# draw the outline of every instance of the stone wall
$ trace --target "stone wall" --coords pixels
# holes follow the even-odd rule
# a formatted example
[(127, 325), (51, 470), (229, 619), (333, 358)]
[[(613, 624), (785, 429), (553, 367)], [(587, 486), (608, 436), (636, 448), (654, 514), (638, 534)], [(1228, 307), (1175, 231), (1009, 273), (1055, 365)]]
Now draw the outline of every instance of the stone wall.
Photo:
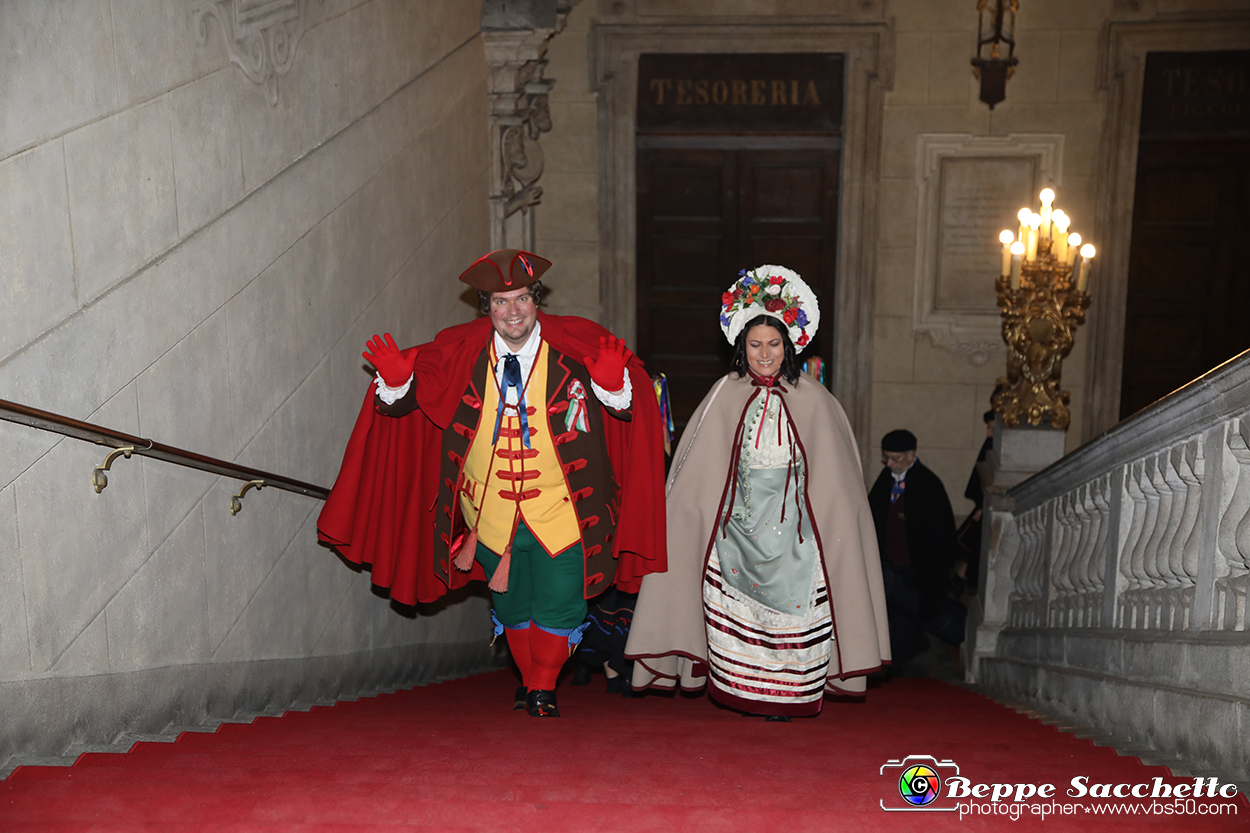
[[(360, 354), (368, 335), (386, 330), (408, 345), (474, 315), (453, 278), (489, 245), (485, 78), (478, 2), (454, 0), (290, 0), (277, 42), (288, 47), (250, 79), (229, 56), (234, 2), (11, 0), (0, 14), (0, 102), (0, 397), (329, 487), (369, 380)], [(175, 720), (183, 723), (471, 670), (489, 662), (486, 602), (474, 596), (424, 611), (397, 611), (314, 537), (320, 502), (273, 489), (249, 493), (240, 516), (230, 516), (228, 499), (241, 484), (154, 460), (117, 460), (102, 495), (93, 493), (90, 474), (105, 452), (92, 445), (0, 421), (0, 765), (11, 755), (58, 754), (69, 743), (104, 743), (123, 730), (155, 731)]]
[[(939, 346), (918, 331), (914, 309), (920, 270), (917, 225), (921, 198), (918, 147), (924, 134), (954, 134), (981, 138), (1025, 134), (1063, 134), (1058, 187), (1067, 209), (1088, 229), (1095, 226), (1095, 173), (1104, 106), (1097, 75), (1100, 30), (1113, 13), (1112, 0), (1065, 0), (1024, 6), (1017, 25), (1019, 67), (1007, 86), (1007, 99), (992, 111), (978, 100), (979, 87), (971, 72), (978, 23), (975, 6), (958, 0), (897, 0), (848, 3), (795, 0), (655, 2), (648, 0), (585, 0), (573, 7), (565, 30), (550, 41), (546, 77), (557, 79), (551, 97), (552, 131), (543, 137), (547, 163), (537, 229), (539, 251), (554, 260), (552, 310), (594, 315), (605, 301), (598, 281), (601, 250), (600, 218), (610, 194), (603, 193), (603, 170), (610, 160), (600, 159), (598, 134), (606, 129), (593, 86), (593, 26), (691, 28), (713, 39), (717, 26), (829, 27), (842, 38), (888, 25), (888, 54), (881, 58), (880, 76), (887, 81), (879, 146), (880, 166), (867, 177), (876, 213), (875, 231), (862, 244), (876, 248), (860, 261), (874, 264), (869, 289), (866, 347), (857, 359), (872, 378), (864, 393), (869, 403), (848, 402), (853, 392), (840, 393), (849, 412), (864, 411), (857, 425), (869, 480), (880, 470), (878, 440), (888, 429), (907, 426), (918, 435), (921, 457), (945, 482), (959, 518), (973, 507), (961, 494), (985, 434), (981, 420), (997, 377), (1005, 372), (1002, 352), (981, 363), (969, 351)], [(1074, 391), (1073, 426), (1081, 426), (1081, 393), (1084, 383), (1084, 341), (1078, 333), (1076, 348), (1064, 366), (1064, 386)], [(982, 307), (994, 314), (993, 273), (985, 275)], [(1069, 449), (1080, 443), (1079, 428), (1069, 433)], [(769, 51), (762, 37), (758, 51)]]

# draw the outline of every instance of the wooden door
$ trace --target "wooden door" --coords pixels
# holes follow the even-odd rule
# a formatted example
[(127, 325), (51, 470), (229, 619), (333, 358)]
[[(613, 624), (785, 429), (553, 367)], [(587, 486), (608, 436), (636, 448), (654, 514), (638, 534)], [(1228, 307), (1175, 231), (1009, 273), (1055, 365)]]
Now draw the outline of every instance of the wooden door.
[(640, 143), (637, 160), (638, 252), (637, 298), (638, 352), (652, 371), (667, 375), (677, 433), (714, 382), (728, 371), (732, 352), (719, 327), (720, 297), (742, 269), (770, 263), (796, 270), (813, 288), (822, 304), (822, 324), (814, 344), (803, 354), (831, 361), (840, 153), (835, 142), (813, 143), (783, 138), (735, 142), (734, 137), (706, 137), (699, 141), (715, 147), (677, 147)]
[(1178, 388), (1250, 346), (1250, 266), (1234, 245), (1245, 240), (1250, 222), (1250, 141), (1158, 140), (1140, 144), (1130, 259), (1121, 396), (1121, 419)]
[(1250, 226), (1250, 50), (1185, 53), (1151, 52), (1146, 61), (1126, 305), (1120, 418), (1128, 416), (1250, 347), (1250, 316), (1245, 315), (1250, 295), (1250, 267), (1239, 253)]

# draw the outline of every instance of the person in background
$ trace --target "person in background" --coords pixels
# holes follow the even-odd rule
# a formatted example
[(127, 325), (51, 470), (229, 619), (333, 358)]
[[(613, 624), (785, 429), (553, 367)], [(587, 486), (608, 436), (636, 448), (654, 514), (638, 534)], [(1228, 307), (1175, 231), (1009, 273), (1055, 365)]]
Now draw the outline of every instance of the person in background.
[(971, 593), (976, 593), (978, 588), (981, 547), (982, 521), (984, 506), (984, 490), (983, 473), (988, 454), (993, 447), (994, 411), (990, 409), (983, 414), (986, 434), (965, 490), (964, 496), (974, 504), (974, 508), (957, 531), (956, 539), (959, 550), (959, 562), (955, 568)]
[[(894, 665), (891, 672), (900, 673), (907, 662), (925, 651), (930, 645), (925, 633), (950, 612), (947, 594), (955, 550), (955, 527), (952, 508), (942, 481), (917, 458), (917, 439), (911, 431), (901, 429), (888, 432), (881, 441), (883, 469), (868, 494), (880, 550)], [(949, 641), (957, 636), (953, 628), (942, 635)]]

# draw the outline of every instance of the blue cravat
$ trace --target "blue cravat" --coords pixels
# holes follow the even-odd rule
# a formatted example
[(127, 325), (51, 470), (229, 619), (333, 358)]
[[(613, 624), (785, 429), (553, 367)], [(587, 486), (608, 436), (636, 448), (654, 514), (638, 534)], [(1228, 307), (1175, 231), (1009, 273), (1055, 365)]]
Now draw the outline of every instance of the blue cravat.
[(906, 484), (905, 480), (896, 480), (893, 485), (891, 492), (891, 504), (895, 503), (904, 493)]
[(522, 379), (520, 364), (516, 355), (508, 354), (503, 357), (504, 365), (503, 384), (497, 412), (492, 444), (497, 443), (508, 390), (516, 387), (522, 439), (526, 448), (530, 448), (530, 435), (528, 424), (527, 406), (524, 397), (524, 383)]

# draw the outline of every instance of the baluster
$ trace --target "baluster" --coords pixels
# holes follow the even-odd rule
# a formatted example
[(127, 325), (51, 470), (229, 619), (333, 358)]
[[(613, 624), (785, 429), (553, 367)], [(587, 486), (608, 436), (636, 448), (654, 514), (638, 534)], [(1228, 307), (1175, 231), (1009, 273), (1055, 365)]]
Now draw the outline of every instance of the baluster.
[(1109, 473), (1099, 480), (1091, 490), (1092, 498), (1098, 520), (1097, 536), (1091, 551), (1087, 567), (1087, 573), (1092, 589), (1089, 598), (1089, 606), (1088, 627), (1102, 627), (1103, 598), (1106, 586), (1106, 554), (1110, 529), (1109, 521), (1112, 477)]
[(1198, 436), (1174, 448), (1172, 454), (1173, 469), (1184, 484), (1185, 497), (1177, 532), (1169, 556), (1169, 566), (1179, 585), (1175, 595), (1179, 609), (1179, 621), (1173, 623), (1172, 628), (1188, 629), (1197, 577), (1197, 565), (1201, 540), (1201, 531), (1198, 526), (1202, 493), (1202, 474), (1203, 466), (1202, 437)]
[(1152, 527), (1153, 518), (1157, 511), (1157, 502), (1153, 509), (1144, 485), (1147, 480), (1144, 461), (1138, 461), (1129, 465), (1126, 471), (1125, 486), (1128, 503), (1133, 504), (1133, 510), (1128, 542), (1122, 556), (1121, 569), (1127, 580), (1119, 602), (1126, 608), (1121, 615), (1121, 626), (1132, 629), (1140, 626), (1138, 590), (1149, 585), (1149, 579), (1144, 566), (1144, 553)]
[(1236, 577), (1245, 575), (1250, 565), (1249, 547), (1243, 546), (1245, 539), (1243, 530), (1250, 515), (1250, 449), (1246, 435), (1250, 427), (1243, 417), (1228, 422), (1226, 445), (1229, 453), (1223, 459), (1221, 469), (1225, 483), (1233, 486), (1222, 491), (1230, 496), (1220, 516), (1216, 546), (1223, 559), (1215, 564), (1217, 596), (1216, 620), (1221, 628), (1227, 630), (1240, 630), (1245, 628), (1246, 589), (1236, 583)]
[(1068, 614), (1075, 589), (1068, 571), (1074, 549), (1076, 533), (1072, 519), (1073, 493), (1068, 493), (1055, 500), (1055, 535), (1051, 574), (1051, 579), (1056, 591), (1051, 607), (1053, 612), (1050, 618), (1052, 626), (1066, 627), (1070, 624)]

